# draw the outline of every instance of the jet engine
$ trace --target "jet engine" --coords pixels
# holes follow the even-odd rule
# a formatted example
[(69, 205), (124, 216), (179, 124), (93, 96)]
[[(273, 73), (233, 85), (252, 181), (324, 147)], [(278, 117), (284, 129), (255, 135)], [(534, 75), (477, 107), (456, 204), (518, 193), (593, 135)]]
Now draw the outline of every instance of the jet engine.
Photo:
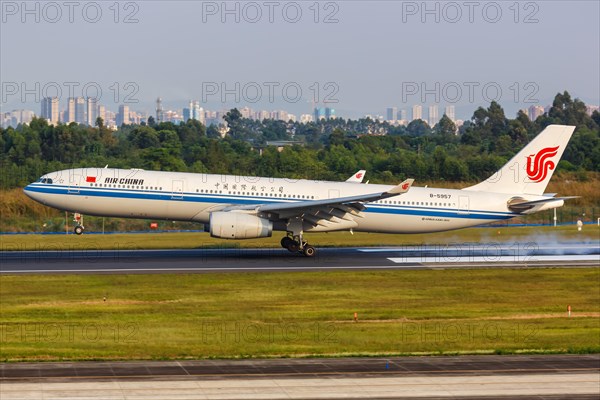
[(227, 239), (246, 239), (268, 237), (272, 235), (273, 226), (272, 222), (267, 219), (258, 217), (254, 215), (237, 212), (214, 212), (210, 214), (210, 233), (212, 237)]

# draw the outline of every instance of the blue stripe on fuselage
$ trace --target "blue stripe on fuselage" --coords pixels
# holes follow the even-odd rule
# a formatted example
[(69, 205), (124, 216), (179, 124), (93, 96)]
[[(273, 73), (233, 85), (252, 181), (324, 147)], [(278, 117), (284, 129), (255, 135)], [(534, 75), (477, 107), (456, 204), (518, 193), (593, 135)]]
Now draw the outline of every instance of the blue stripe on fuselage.
[[(98, 197), (172, 201), (180, 201), (210, 203), (222, 203), (246, 205), (272, 203), (286, 203), (302, 201), (307, 199), (282, 199), (270, 197), (235, 197), (235, 195), (223, 194), (177, 193), (146, 190), (121, 189), (91, 188), (77, 188), (70, 192), (68, 186), (30, 184), (24, 190), (41, 193), (64, 195), (77, 195)], [(438, 209), (423, 207), (410, 207), (394, 205), (371, 204), (367, 203), (364, 212), (405, 215), (452, 218), (482, 219), (493, 220), (512, 218), (518, 214), (504, 212), (471, 210), (467, 213), (459, 213), (454, 209)]]

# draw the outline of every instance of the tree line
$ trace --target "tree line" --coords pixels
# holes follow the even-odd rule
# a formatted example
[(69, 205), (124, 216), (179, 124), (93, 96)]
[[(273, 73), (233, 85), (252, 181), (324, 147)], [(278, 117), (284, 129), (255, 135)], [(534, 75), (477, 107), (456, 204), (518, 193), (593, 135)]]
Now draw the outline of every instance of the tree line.
[[(521, 110), (514, 119), (507, 118), (501, 106), (494, 101), (487, 108), (479, 107), (459, 130), (446, 115), (432, 128), (419, 119), (404, 127), (366, 118), (355, 120), (338, 118), (307, 123), (273, 120), (258, 121), (243, 118), (237, 109), (230, 110), (224, 117), (228, 132), (222, 137), (223, 127), (205, 126), (194, 119), (178, 125), (168, 122), (157, 123), (151, 118), (143, 125), (123, 125), (116, 131), (109, 130), (100, 118), (94, 128), (73, 123), (50, 125), (43, 119), (35, 119), (29, 124), (0, 130), (1, 167), (0, 188), (22, 187), (47, 172), (63, 169), (81, 167), (141, 168), (155, 170), (337, 180), (345, 179), (358, 169), (367, 169), (369, 181), (393, 183), (410, 176), (419, 180), (475, 181), (487, 178), (547, 125), (556, 124), (577, 125), (576, 130), (558, 168), (569, 171), (600, 171), (600, 114), (596, 111), (589, 117), (584, 103), (565, 92), (557, 94), (549, 111), (532, 122)], [(264, 144), (271, 140), (292, 140), (304, 144), (285, 147), (282, 151)]]

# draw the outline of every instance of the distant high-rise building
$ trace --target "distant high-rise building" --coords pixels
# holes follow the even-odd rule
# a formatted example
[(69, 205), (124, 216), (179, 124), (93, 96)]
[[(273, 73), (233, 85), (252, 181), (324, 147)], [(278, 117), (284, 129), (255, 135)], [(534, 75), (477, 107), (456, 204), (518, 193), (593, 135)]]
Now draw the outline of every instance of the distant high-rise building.
[(269, 119), (270, 118), (270, 114), (268, 111), (264, 110), (257, 112), (257, 118), (260, 122), (261, 121), (265, 119)]
[(390, 107), (386, 109), (386, 120), (389, 121), (393, 121), (397, 119), (398, 111), (397, 107)]
[(247, 119), (251, 118), (252, 113), (252, 109), (251, 109), (248, 107), (244, 107), (239, 110), (242, 117)]
[(327, 120), (331, 119), (335, 119), (336, 117), (335, 113), (335, 109), (328, 107), (326, 107), (325, 110), (325, 117)]
[(420, 105), (414, 105), (412, 108), (412, 120), (422, 119), (422, 106)]
[(432, 127), (436, 125), (439, 121), (439, 115), (438, 106), (436, 105), (430, 105), (429, 108), (428, 119), (428, 123), (430, 127)]
[(98, 103), (97, 98), (93, 98), (89, 97), (86, 100), (86, 113), (87, 125), (91, 126), (95, 126), (97, 117), (98, 117)]
[(41, 117), (46, 119), (49, 123), (54, 125), (58, 124), (59, 120), (59, 101), (58, 97), (44, 97), (41, 102)]
[(315, 122), (318, 122), (321, 118), (321, 113), (319, 108), (315, 107), (313, 111), (314, 119)]
[(287, 111), (283, 110), (279, 110), (271, 112), (270, 118), (276, 120), (288, 121), (289, 119), (289, 115)]
[(196, 119), (194, 113), (194, 109), (196, 105), (199, 102), (191, 100), (190, 100), (187, 108), (183, 108), (182, 113), (183, 122), (186, 122), (191, 119)]
[(10, 116), (10, 126), (16, 127), (20, 124), (29, 124), (32, 120), (34, 116), (34, 112), (30, 110), (20, 109), (11, 111)]
[(543, 106), (535, 105), (533, 105), (529, 107), (528, 112), (529, 120), (534, 121), (540, 116), (544, 114), (545, 110)]
[(312, 122), (313, 120), (313, 116), (309, 114), (302, 114), (300, 117), (300, 121), (301, 123), (305, 123)]
[(130, 123), (129, 114), (129, 107), (126, 105), (120, 105), (119, 107), (119, 111), (116, 117), (116, 125), (119, 127), (124, 124), (128, 124)]
[(328, 107), (322, 107), (320, 108), (314, 108), (314, 117), (315, 121), (317, 121), (323, 119), (327, 120), (331, 119), (335, 119), (335, 109)]
[(76, 99), (70, 96), (67, 100), (67, 108), (65, 114), (65, 118), (63, 122), (67, 123), (75, 122), (75, 105)]
[(183, 108), (182, 113), (184, 123), (185, 122), (186, 122), (191, 119), (192, 119), (192, 115), (191, 110), (190, 108)]
[(162, 105), (162, 100), (159, 96), (156, 101), (156, 123), (159, 123), (163, 121), (164, 117), (164, 113)]
[(407, 121), (408, 119), (408, 114), (406, 109), (402, 109), (401, 111), (400, 109), (400, 120)]
[(105, 125), (107, 125), (106, 111), (105, 106), (101, 105), (98, 105), (97, 110), (97, 116), (103, 120)]
[(129, 123), (138, 125), (140, 124), (147, 119), (144, 113), (139, 113), (135, 111), (130, 110), (129, 113)]
[(200, 122), (204, 124), (205, 122), (205, 116), (204, 109), (200, 106), (200, 102), (198, 100), (194, 100), (190, 107), (191, 113), (191, 118)]
[(455, 112), (455, 106), (451, 105), (445, 107), (445, 114), (450, 120), (455, 121), (456, 121)]
[(75, 122), (79, 124), (85, 124), (87, 123), (86, 116), (86, 102), (84, 98), (82, 97), (79, 97), (75, 98)]

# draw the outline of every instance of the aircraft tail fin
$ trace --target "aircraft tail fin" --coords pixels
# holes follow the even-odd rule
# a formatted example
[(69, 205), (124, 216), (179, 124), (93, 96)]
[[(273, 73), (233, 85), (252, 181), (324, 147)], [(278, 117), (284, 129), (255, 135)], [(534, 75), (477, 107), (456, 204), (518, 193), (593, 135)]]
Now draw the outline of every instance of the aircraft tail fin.
[(539, 195), (543, 194), (564, 151), (575, 129), (575, 126), (557, 125), (549, 125), (497, 172), (489, 178), (482, 182), (473, 186), (465, 188), (462, 190), (481, 191), (486, 191), (499, 193)]

